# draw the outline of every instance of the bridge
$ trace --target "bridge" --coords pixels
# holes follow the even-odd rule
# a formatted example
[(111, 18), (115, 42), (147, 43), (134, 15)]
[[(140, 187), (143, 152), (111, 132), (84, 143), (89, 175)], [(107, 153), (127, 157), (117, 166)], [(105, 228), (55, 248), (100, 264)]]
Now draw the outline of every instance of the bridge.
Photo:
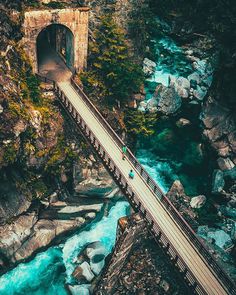
[[(46, 82), (53, 83), (55, 91), (62, 105), (72, 120), (91, 144), (102, 161), (135, 210), (141, 213), (145, 219), (156, 241), (162, 246), (173, 262), (179, 269), (195, 294), (206, 295), (231, 295), (236, 294), (236, 287), (211, 255), (202, 242), (186, 222), (154, 181), (140, 164), (128, 148), (126, 160), (122, 161), (122, 148), (124, 144), (82, 90), (71, 77), (71, 71), (81, 70), (86, 67), (86, 62), (88, 42), (88, 15), (89, 9), (85, 7), (78, 8), (26, 11), (24, 19), (24, 45), (33, 66), (33, 72), (37, 72), (52, 79), (42, 78)], [(135, 171), (135, 179), (129, 179), (128, 174), (131, 169)], [(64, 70), (66, 65), (67, 70), (62, 73), (62, 67)]]
[[(163, 248), (175, 265), (183, 275), (194, 294), (207, 295), (222, 295), (226, 294), (231, 295), (236, 294), (236, 288), (234, 284), (218, 264), (195, 233), (167, 198), (158, 185), (150, 176), (141, 165), (128, 148), (125, 161), (122, 160), (122, 148), (124, 144), (120, 138), (114, 131), (72, 77), (68, 81), (53, 82), (54, 89), (61, 104), (73, 121), (90, 143), (101, 159), (103, 163), (125, 195), (134, 209), (142, 214), (148, 224), (149, 228), (155, 239)], [(130, 179), (128, 175), (131, 168), (135, 173), (134, 179)], [(46, 82), (46, 78), (42, 79)]]
[[(236, 290), (235, 286), (208, 251), (192, 229), (186, 222), (154, 181), (140, 164), (128, 148), (126, 160), (122, 162), (122, 150), (123, 142), (106, 121), (79, 86), (75, 82), (72, 77), (71, 80), (62, 82), (54, 83), (54, 87), (57, 95), (62, 105), (71, 118), (91, 144), (100, 158), (128, 199), (133, 208), (141, 213), (149, 225), (149, 228), (158, 243), (161, 244), (173, 262), (183, 274), (193, 292), (197, 294), (202, 294), (219, 295), (226, 294), (231, 295), (236, 294)], [(130, 179), (128, 175), (131, 169), (135, 170), (135, 175), (134, 179)]]

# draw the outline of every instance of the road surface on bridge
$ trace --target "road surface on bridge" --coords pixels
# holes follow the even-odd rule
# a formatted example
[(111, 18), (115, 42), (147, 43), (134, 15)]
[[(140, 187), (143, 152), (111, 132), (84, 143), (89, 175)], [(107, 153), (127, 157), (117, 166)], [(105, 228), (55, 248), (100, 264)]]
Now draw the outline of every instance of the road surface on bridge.
[[(74, 107), (97, 138), (110, 157), (126, 179), (128, 184), (141, 201), (147, 211), (152, 217), (152, 219), (160, 228), (174, 247), (178, 254), (185, 262), (189, 270), (190, 270), (206, 293), (210, 295), (219, 295), (230, 294), (225, 289), (210, 266), (201, 255), (164, 206), (138, 172), (132, 163), (128, 159), (122, 160), (122, 153), (120, 148), (109, 133), (103, 126), (103, 125), (95, 116), (71, 84), (69, 80), (64, 82), (58, 82), (58, 86), (64, 93)], [(131, 168), (135, 173), (134, 179), (130, 179), (128, 175)]]

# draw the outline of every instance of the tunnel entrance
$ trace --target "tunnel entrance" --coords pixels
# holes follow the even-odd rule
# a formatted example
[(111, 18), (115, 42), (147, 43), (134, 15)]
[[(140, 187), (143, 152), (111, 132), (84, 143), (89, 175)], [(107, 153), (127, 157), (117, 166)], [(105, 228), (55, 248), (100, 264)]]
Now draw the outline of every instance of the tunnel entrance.
[(42, 74), (56, 80), (55, 75), (62, 76), (63, 73), (68, 76), (70, 71), (74, 72), (74, 38), (73, 34), (70, 29), (63, 25), (59, 24), (51, 24), (42, 30), (39, 34), (36, 41), (37, 45), (37, 57), (38, 71)]

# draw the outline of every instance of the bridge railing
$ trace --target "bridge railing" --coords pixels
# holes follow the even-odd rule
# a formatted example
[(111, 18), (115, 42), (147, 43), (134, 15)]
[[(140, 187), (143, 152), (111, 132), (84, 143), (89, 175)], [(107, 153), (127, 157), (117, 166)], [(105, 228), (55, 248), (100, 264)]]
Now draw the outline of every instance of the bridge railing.
[[(209, 252), (206, 248), (202, 241), (198, 238), (193, 230), (167, 197), (156, 183), (144, 168), (137, 160), (129, 148), (126, 155), (130, 161), (134, 166), (151, 189), (160, 201), (160, 202), (166, 209), (187, 237), (212, 268), (218, 277), (222, 282), (226, 288), (233, 292), (230, 294), (236, 294), (236, 288), (235, 286), (228, 276), (219, 265), (214, 258)], [(109, 135), (113, 138), (117, 145), (122, 149), (124, 143), (109, 124), (83, 91), (72, 78), (71, 82), (73, 86), (80, 96), (84, 101), (92, 112), (103, 125), (103, 127), (107, 130)]]
[(104, 164), (112, 175), (115, 181), (129, 199), (130, 203), (140, 212), (144, 215), (155, 238), (166, 249), (167, 253), (182, 272), (185, 272), (185, 275), (190, 285), (199, 295), (207, 295), (206, 293), (190, 270), (188, 270), (187, 266), (184, 261), (184, 259), (180, 257), (178, 253), (165, 235), (161, 230), (158, 225), (153, 223), (153, 216), (148, 212), (146, 210), (143, 203), (139, 199), (128, 184), (126, 179), (110, 157), (105, 147), (101, 143), (86, 123), (70, 102), (64, 93), (56, 85), (56, 89), (61, 101), (64, 108), (67, 113), (74, 121), (77, 124), (84, 135), (90, 142), (99, 155), (102, 160)]

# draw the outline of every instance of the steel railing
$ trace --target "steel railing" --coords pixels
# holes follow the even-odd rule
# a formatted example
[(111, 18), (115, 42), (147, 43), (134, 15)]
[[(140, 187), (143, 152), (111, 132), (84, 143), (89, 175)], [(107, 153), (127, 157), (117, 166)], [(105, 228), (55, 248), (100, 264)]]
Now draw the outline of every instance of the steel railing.
[[(236, 294), (236, 288), (234, 284), (206, 248), (202, 241), (198, 238), (193, 230), (176, 209), (172, 203), (168, 199), (160, 188), (143, 167), (137, 160), (131, 151), (128, 148), (126, 155), (149, 187), (154, 193), (181, 229), (210, 266), (214, 271), (217, 276), (230, 293), (228, 294)], [(166, 247), (168, 253), (179, 267), (186, 270), (187, 266), (182, 258), (176, 252), (174, 245), (171, 245), (167, 238), (157, 225), (153, 223), (153, 217), (147, 211), (143, 205), (137, 197), (132, 191), (128, 193), (129, 188), (126, 180), (100, 143), (92, 133), (81, 117), (80, 118), (80, 127), (82, 131), (86, 133), (88, 130), (88, 134), (92, 139), (91, 143), (100, 155), (104, 163), (110, 171), (118, 184), (123, 186), (123, 190), (128, 194), (130, 201), (145, 217), (148, 222), (151, 226), (151, 230), (156, 238)], [(83, 91), (76, 83), (72, 76), (71, 83), (80, 96), (110, 135), (114, 140), (121, 150), (124, 145), (124, 143), (111, 127), (98, 110)], [(64, 97), (65, 108), (69, 113), (73, 119), (75, 119), (78, 125), (77, 119), (79, 115), (66, 97), (56, 84), (56, 82), (40, 75), (37, 75), (40, 81), (47, 83), (53, 84), (54, 88), (60, 96)], [(185, 272), (185, 276), (198, 294), (204, 295), (206, 294), (201, 285), (196, 279), (189, 269)], [(72, 115), (76, 113), (76, 118)]]
[[(206, 248), (202, 241), (198, 238), (193, 230), (181, 215), (170, 201), (165, 195), (158, 185), (151, 177), (148, 173), (138, 161), (133, 154), (130, 149), (127, 149), (126, 156), (134, 166), (138, 172), (139, 172), (143, 179), (160, 201), (162, 205), (166, 208), (170, 215), (175, 221), (191, 242), (208, 263), (214, 271), (217, 276), (228, 290), (230, 290), (231, 294), (236, 294), (236, 288), (235, 286), (228, 276), (222, 269), (213, 257)], [(71, 83), (74, 88), (89, 108), (114, 140), (121, 150), (125, 143), (122, 140), (104, 118), (97, 108), (93, 104), (88, 97), (71, 77)], [(144, 213), (146, 210), (144, 207)]]

